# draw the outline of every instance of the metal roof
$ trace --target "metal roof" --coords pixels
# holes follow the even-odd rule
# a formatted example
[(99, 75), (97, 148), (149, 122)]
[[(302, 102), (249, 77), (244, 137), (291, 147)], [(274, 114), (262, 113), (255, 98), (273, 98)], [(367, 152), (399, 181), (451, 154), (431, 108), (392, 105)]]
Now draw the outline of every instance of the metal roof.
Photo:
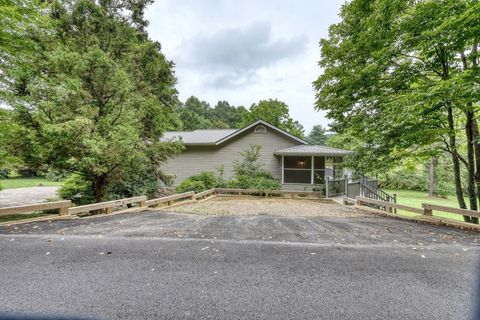
[(170, 140), (181, 139), (185, 145), (218, 145), (244, 132), (257, 125), (262, 124), (302, 144), (307, 144), (307, 142), (297, 137), (262, 120), (259, 120), (241, 129), (200, 129), (192, 131), (169, 131), (164, 133), (162, 140)]
[(354, 152), (348, 150), (338, 149), (320, 145), (300, 145), (274, 151), (276, 155), (287, 155), (293, 156), (297, 155), (301, 156), (305, 155), (316, 156), (314, 155), (335, 156), (343, 156), (352, 154)]
[(199, 129), (192, 131), (173, 131), (165, 132), (163, 138), (164, 140), (181, 139), (183, 143), (187, 145), (192, 144), (214, 144), (218, 141), (232, 134), (239, 129)]

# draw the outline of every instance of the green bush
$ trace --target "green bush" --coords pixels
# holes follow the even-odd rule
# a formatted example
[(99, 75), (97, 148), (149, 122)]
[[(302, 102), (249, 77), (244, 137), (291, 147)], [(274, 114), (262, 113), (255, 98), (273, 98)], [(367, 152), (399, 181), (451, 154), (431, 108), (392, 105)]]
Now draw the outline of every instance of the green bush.
[(10, 172), (10, 170), (5, 168), (0, 168), (0, 179), (7, 179)]
[(180, 184), (176, 188), (176, 192), (178, 193), (182, 193), (186, 192), (193, 191), (196, 193), (204, 191), (210, 189), (205, 186), (205, 183), (201, 181), (197, 181), (186, 179)]
[(59, 170), (49, 169), (45, 177), (48, 181), (62, 181), (68, 178), (69, 174), (65, 172), (57, 171)]
[(249, 189), (270, 190), (274, 190), (279, 189), (280, 185), (279, 182), (270, 177), (266, 176), (237, 176), (236, 179), (231, 180), (227, 183), (229, 188)]
[(203, 172), (192, 176), (186, 179), (179, 184), (176, 188), (177, 193), (181, 193), (191, 191), (199, 192), (207, 190), (213, 188), (219, 187), (220, 181), (218, 177), (214, 173), (210, 172)]
[(90, 204), (95, 202), (94, 194), (91, 182), (85, 180), (81, 175), (73, 174), (66, 179), (63, 184), (59, 192), (61, 198), (70, 200), (77, 205), (81, 205)]

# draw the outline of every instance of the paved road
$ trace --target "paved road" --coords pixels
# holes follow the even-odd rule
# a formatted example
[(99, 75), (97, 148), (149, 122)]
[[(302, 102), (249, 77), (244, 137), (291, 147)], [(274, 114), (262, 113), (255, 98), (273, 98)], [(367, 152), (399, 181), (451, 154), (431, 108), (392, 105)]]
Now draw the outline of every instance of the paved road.
[(470, 319), (472, 308), (480, 299), (474, 292), (474, 279), (479, 273), (480, 242), (478, 234), (378, 217), (365, 218), (259, 217), (215, 217), (149, 212), (70, 221), (35, 223), (0, 229), (0, 249), (2, 260), (0, 267), (0, 305), (4, 312), (21, 311), (88, 316), (101, 319)]
[(57, 192), (60, 187), (51, 187), (43, 186), (41, 187), (32, 187), (11, 189), (7, 189), (0, 191), (0, 207), (18, 206), (28, 204), (39, 203), (44, 202), (50, 199), (58, 198)]

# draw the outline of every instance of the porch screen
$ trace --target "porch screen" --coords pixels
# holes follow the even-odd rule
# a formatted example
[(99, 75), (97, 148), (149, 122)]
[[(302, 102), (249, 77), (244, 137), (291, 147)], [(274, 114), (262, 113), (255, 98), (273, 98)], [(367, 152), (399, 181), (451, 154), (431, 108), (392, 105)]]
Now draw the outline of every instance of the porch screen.
[(311, 169), (312, 165), (311, 161), (311, 157), (293, 156), (284, 156), (284, 183), (300, 183), (311, 184)]

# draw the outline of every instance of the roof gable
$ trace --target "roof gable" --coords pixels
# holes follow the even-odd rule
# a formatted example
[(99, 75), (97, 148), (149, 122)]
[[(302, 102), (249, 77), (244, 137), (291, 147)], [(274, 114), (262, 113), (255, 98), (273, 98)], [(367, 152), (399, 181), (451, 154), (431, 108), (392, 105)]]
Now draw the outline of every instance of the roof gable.
[(262, 120), (259, 120), (241, 129), (211, 129), (188, 131), (170, 131), (165, 133), (162, 139), (163, 140), (181, 139), (185, 145), (219, 145), (226, 142), (256, 126), (261, 124), (301, 144), (308, 144), (307, 142), (285, 131)]

